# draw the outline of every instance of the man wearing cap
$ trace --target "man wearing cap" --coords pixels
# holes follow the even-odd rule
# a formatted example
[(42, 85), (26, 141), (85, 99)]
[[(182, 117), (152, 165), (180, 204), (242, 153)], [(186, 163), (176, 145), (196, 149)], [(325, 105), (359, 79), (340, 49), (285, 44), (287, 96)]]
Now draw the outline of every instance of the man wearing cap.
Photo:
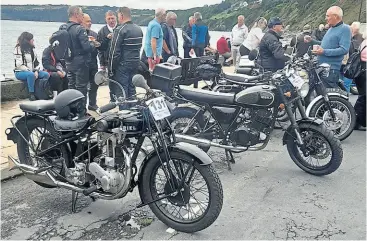
[(286, 62), (289, 58), (284, 55), (285, 51), (282, 46), (282, 43), (280, 42), (281, 36), (283, 32), (283, 25), (281, 20), (277, 17), (270, 19), (268, 26), (269, 30), (268, 31), (261, 40), (259, 47), (259, 52), (260, 56), (257, 62), (259, 64), (266, 70), (275, 72), (276, 71), (284, 68)]
[(311, 35), (312, 32), (311, 27), (311, 26), (307, 24), (303, 28), (303, 33), (302, 33), (297, 36), (293, 37), (290, 44), (291, 47), (295, 47), (296, 49), (296, 57), (301, 57), (305, 55), (306, 53), (312, 49), (312, 45), (309, 41), (309, 43), (304, 42), (304, 37), (307, 35)]

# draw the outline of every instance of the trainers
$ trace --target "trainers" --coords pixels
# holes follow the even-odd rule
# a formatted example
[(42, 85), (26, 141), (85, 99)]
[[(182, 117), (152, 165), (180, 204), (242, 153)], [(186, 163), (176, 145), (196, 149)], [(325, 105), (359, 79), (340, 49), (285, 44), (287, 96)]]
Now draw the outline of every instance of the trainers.
[(37, 100), (34, 94), (35, 93), (30, 93), (29, 98), (30, 101), (34, 101)]
[(94, 105), (90, 106), (92, 105), (88, 105), (88, 110), (95, 111), (97, 111), (99, 107), (96, 105)]

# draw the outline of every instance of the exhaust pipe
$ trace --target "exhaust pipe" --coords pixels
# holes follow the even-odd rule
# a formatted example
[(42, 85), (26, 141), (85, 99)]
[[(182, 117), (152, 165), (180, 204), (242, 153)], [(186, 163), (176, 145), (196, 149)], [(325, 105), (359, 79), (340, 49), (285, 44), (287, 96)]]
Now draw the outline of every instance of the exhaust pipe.
[(14, 163), (14, 167), (20, 169), (25, 175), (28, 179), (41, 183), (56, 187), (55, 183), (47, 176), (45, 171), (41, 172), (39, 172), (39, 169), (35, 167), (28, 165), (20, 163), (19, 161), (11, 156), (8, 156), (8, 160)]
[(237, 147), (226, 145), (219, 144), (205, 139), (193, 137), (191, 136), (179, 134), (175, 134), (175, 136), (178, 142), (184, 142), (196, 145), (200, 145), (211, 146), (221, 148), (226, 150), (239, 151), (245, 151), (249, 149), (246, 147)]

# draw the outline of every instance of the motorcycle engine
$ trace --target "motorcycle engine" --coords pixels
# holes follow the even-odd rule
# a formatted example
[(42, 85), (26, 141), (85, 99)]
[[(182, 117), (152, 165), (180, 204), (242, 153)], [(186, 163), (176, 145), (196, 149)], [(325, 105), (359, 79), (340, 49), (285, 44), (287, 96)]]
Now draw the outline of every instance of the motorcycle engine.
[(239, 123), (244, 123), (232, 133), (231, 132), (230, 139), (234, 144), (242, 146), (252, 146), (263, 142), (267, 137), (270, 133), (270, 129), (272, 121), (272, 116), (273, 114), (271, 110), (263, 109), (257, 110), (247, 110), (244, 114), (240, 114), (239, 119), (236, 121)]

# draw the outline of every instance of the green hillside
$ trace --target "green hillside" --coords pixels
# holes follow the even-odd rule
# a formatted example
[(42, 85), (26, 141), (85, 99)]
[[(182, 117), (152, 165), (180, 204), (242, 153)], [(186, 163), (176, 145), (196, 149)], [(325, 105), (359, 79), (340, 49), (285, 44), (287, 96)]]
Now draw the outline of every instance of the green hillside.
[[(221, 3), (202, 7), (175, 11), (178, 16), (177, 24), (179, 27), (184, 25), (192, 14), (198, 11), (202, 13), (205, 22), (207, 22), (211, 30), (230, 30), (235, 23), (238, 15), (245, 15), (247, 25), (251, 25), (255, 19), (261, 16), (268, 18), (275, 16), (281, 17), (287, 25), (290, 25), (291, 29), (298, 29), (306, 24), (310, 24), (314, 27), (321, 23), (324, 23), (325, 13), (328, 8), (333, 5), (337, 5), (342, 7), (344, 11), (344, 22), (349, 23), (360, 20), (365, 23), (366, 15), (366, 5), (365, 0), (261, 0), (250, 0), (246, 1), (230, 0), (226, 0)], [(10, 5), (1, 5), (1, 19), (14, 20), (41, 21), (64, 22), (67, 18), (67, 5), (28, 5), (24, 6)], [(108, 6), (85, 6), (82, 10), (91, 15), (94, 23), (104, 23), (104, 15), (107, 10), (115, 10), (116, 7), (112, 8)], [(154, 17), (154, 10), (147, 10), (133, 9), (134, 21), (138, 24), (144, 26)]]

